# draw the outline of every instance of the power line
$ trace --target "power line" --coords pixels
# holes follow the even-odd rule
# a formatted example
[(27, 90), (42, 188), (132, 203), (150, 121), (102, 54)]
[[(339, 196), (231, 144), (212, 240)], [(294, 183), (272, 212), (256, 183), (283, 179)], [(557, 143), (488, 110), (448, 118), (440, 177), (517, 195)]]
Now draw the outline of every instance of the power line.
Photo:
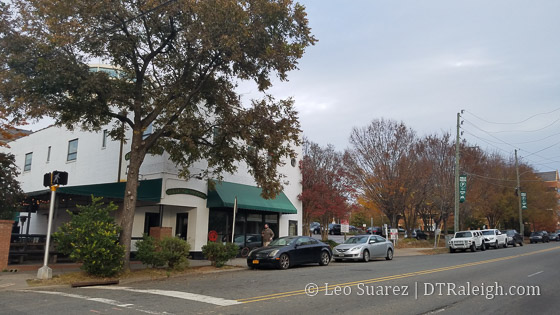
[(464, 121), (465, 121), (477, 129), (487, 134), (493, 138), (494, 138), (502, 143), (510, 146), (515, 149), (518, 149), (518, 147), (499, 138), (491, 134), (487, 131), (479, 127), (473, 123), (465, 119)]
[(525, 157), (525, 158), (532, 155), (536, 155), (536, 153), (538, 153), (548, 149), (559, 144), (560, 144), (560, 142), (556, 143), (552, 145), (540, 150), (530, 154), (526, 156)]
[(560, 111), (560, 108), (558, 108), (551, 111), (535, 114), (521, 121), (517, 122), (495, 122), (489, 121), (483, 118), (478, 116), (471, 112), (467, 110), (464, 111), (479, 119), (487, 123), (494, 124), (498, 124), (509, 125), (520, 124), (525, 122), (537, 116), (543, 115), (547, 115), (553, 113), (557, 111)]

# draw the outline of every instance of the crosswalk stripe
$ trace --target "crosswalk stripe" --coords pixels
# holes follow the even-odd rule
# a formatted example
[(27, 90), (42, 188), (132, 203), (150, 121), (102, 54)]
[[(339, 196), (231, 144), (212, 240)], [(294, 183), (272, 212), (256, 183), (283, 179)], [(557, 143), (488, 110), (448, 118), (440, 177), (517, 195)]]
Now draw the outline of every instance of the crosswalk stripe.
[(77, 294), (73, 294), (61, 292), (53, 291), (26, 290), (22, 292), (29, 292), (45, 294), (57, 295), (67, 297), (80, 299), (97, 302), (110, 305), (124, 308), (131, 309), (135, 311), (155, 315), (161, 315), (166, 313), (155, 312), (133, 308), (132, 309), (133, 304), (127, 304), (119, 302), (115, 300), (103, 298), (96, 298)]
[(132, 292), (152, 294), (171, 297), (182, 299), (189, 300), (211, 304), (221, 306), (227, 306), (236, 305), (242, 303), (235, 300), (231, 300), (215, 297), (198, 294), (191, 293), (179, 291), (166, 290), (150, 289), (135, 289), (127, 287), (115, 287), (97, 286), (87, 287), (87, 288), (94, 289), (119, 290)]

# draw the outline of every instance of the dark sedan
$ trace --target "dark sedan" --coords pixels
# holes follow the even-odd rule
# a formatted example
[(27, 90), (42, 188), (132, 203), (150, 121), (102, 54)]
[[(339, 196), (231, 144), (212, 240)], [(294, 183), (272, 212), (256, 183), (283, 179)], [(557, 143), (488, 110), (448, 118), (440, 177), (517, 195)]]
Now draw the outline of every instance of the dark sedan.
[(341, 235), (341, 225), (339, 224), (329, 224), (328, 229), (328, 233), (332, 235)]
[(532, 232), (529, 239), (531, 244), (534, 243), (543, 242), (541, 243), (549, 242), (549, 237), (547, 233), (546, 234), (541, 231), (539, 232)]
[(293, 236), (289, 237), (282, 237), (272, 241), (268, 246), (255, 249), (250, 252), (247, 258), (247, 264), (249, 268), (253, 268), (265, 266), (275, 267), (281, 269), (287, 269), (292, 266), (310, 263), (318, 263), (322, 266), (328, 265), (331, 261), (332, 253), (330, 246), (310, 237), (304, 236)]

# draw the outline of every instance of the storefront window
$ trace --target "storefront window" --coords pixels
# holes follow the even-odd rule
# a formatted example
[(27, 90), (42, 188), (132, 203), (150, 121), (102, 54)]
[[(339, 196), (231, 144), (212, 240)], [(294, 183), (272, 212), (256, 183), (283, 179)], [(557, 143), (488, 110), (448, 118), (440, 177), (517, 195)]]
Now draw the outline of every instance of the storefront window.
[[(216, 231), (218, 234), (218, 241), (224, 241), (228, 240), (228, 236), (227, 235), (228, 231), (228, 227), (231, 227), (231, 223), (227, 222), (231, 220), (229, 220), (228, 213), (222, 210), (210, 210), (209, 223), (208, 227), (208, 231)], [(231, 228), (229, 228), (229, 241), (231, 239)]]

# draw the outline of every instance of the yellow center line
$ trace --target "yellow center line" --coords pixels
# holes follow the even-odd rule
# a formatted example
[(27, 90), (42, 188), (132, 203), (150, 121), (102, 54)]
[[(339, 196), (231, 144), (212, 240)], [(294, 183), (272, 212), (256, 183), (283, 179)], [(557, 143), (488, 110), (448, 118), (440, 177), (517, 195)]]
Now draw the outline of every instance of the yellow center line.
[[(533, 252), (498, 258), (469, 263), (426, 270), (396, 275), (387, 276), (363, 280), (329, 285), (332, 287), (341, 286), (356, 286), (360, 284), (366, 284), (386, 281), (391, 280), (399, 279), (428, 274), (463, 268), (507, 260), (554, 250), (560, 249), (560, 247), (556, 247), (552, 248), (540, 250)], [(262, 301), (281, 298), (298, 295), (304, 295), (308, 292), (304, 289), (298, 290), (278, 293), (254, 297), (248, 298), (237, 299), (237, 302), (244, 303), (249, 303)], [(314, 292), (323, 292), (327, 290), (326, 286), (318, 287), (314, 289)]]

